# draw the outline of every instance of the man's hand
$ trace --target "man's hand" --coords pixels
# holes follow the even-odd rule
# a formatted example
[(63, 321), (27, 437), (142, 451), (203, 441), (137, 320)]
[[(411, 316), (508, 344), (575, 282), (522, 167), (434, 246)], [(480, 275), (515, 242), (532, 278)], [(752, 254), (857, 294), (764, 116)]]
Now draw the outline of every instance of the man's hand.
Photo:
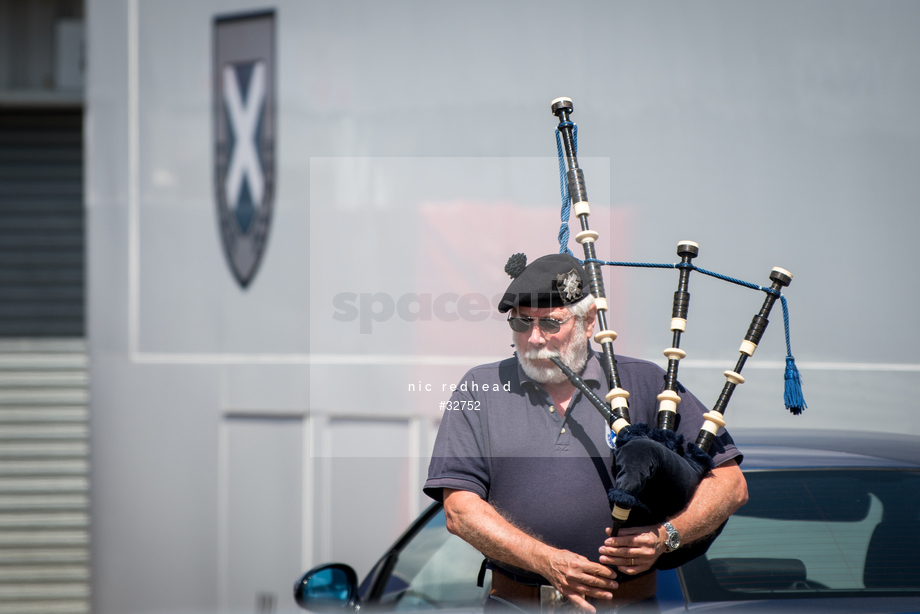
[(583, 556), (564, 550), (555, 549), (547, 558), (545, 568), (541, 570), (541, 575), (566, 597), (583, 609), (592, 612), (597, 610), (585, 600), (585, 596), (606, 600), (612, 599), (611, 591), (618, 588), (618, 583), (613, 579), (615, 575), (610, 568), (590, 561)]
[(608, 600), (613, 598), (611, 592), (618, 587), (612, 570), (573, 552), (552, 547), (538, 540), (511, 524), (490, 505), (476, 494), (464, 491), (444, 489), (444, 506), (448, 531), (459, 536), (487, 556), (536, 573), (542, 576), (571, 601), (587, 611), (596, 612), (595, 608), (585, 600), (585, 596)]
[(611, 529), (606, 530), (608, 537), (599, 549), (600, 555), (600, 562), (606, 565), (614, 565), (622, 572), (629, 575), (633, 575), (645, 571), (653, 566), (664, 550), (664, 539), (660, 532), (664, 529), (661, 525), (652, 526), (624, 528), (619, 531), (617, 537), (610, 537)]
[[(682, 542), (686, 544), (692, 543), (712, 533), (718, 526), (747, 501), (748, 496), (745, 479), (736, 461), (732, 458), (705, 475), (692, 499), (683, 510), (669, 520), (680, 534)], [(620, 530), (616, 538), (608, 537), (599, 549), (601, 563), (615, 565), (624, 573), (632, 575), (646, 570), (652, 567), (664, 550), (667, 533), (661, 524), (653, 526), (626, 528)]]

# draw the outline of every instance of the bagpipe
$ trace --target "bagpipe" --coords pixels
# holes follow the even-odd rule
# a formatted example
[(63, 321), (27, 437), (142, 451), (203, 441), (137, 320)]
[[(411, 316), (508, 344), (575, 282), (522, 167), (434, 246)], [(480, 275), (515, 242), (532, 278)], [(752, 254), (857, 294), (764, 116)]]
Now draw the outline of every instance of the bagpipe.
[[(607, 441), (613, 452), (615, 484), (608, 493), (612, 507), (612, 536), (623, 526), (648, 526), (665, 521), (687, 505), (704, 476), (713, 466), (710, 453), (720, 428), (725, 426), (724, 415), (735, 388), (745, 382), (741, 372), (747, 359), (753, 355), (769, 323), (768, 318), (777, 300), (782, 303), (787, 343), (785, 405), (794, 414), (799, 414), (806, 406), (801, 394), (800, 380), (789, 345), (788, 312), (781, 290), (791, 284), (792, 274), (781, 268), (774, 268), (770, 274), (771, 286), (763, 287), (699, 268), (691, 262), (699, 253), (699, 246), (691, 241), (682, 241), (677, 245), (678, 264), (659, 264), (604, 262), (597, 258), (595, 244), (600, 235), (589, 227), (590, 209), (583, 172), (577, 161), (577, 126), (569, 120), (574, 106), (569, 98), (558, 98), (551, 103), (552, 113), (559, 119), (556, 134), (563, 205), (562, 224), (559, 235), (560, 251), (568, 254), (569, 216), (574, 211), (581, 228), (574, 238), (584, 249), (584, 265), (596, 303), (598, 330), (593, 339), (602, 347), (602, 363), (608, 379), (608, 392), (603, 400), (557, 357), (553, 361), (604, 417), (608, 427)], [(679, 281), (673, 299), (671, 323), (672, 343), (664, 352), (667, 362), (664, 390), (658, 395), (657, 425), (630, 424), (628, 392), (622, 388), (613, 347), (617, 335), (607, 324), (608, 307), (601, 269), (602, 265), (636, 266), (679, 269)], [(680, 347), (681, 336), (686, 330), (690, 299), (689, 280), (693, 271), (762, 291), (766, 296), (760, 310), (755, 314), (740, 346), (739, 357), (733, 370), (725, 371), (726, 382), (712, 410), (704, 415), (704, 422), (695, 442), (686, 442), (674, 431), (680, 398), (678, 378), (679, 362), (687, 355)], [(704, 552), (709, 547), (706, 542), (700, 551), (674, 556), (664, 555), (659, 559), (658, 568), (674, 567)]]

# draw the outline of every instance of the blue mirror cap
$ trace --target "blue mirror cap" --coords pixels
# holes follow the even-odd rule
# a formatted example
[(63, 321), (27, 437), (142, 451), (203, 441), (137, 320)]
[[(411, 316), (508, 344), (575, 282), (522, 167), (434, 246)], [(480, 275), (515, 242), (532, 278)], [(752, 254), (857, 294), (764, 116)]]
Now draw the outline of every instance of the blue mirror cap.
[(301, 608), (317, 612), (333, 612), (352, 611), (356, 610), (359, 602), (357, 573), (348, 564), (334, 563), (316, 567), (307, 572), (295, 583), (293, 592), (295, 601)]

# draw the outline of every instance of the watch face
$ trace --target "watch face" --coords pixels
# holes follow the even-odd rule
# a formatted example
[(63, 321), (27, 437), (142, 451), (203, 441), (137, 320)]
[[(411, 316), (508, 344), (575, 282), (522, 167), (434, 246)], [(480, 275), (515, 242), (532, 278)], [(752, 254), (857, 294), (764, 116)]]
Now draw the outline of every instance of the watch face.
[(675, 549), (679, 548), (680, 542), (680, 537), (676, 533), (669, 535), (668, 540), (668, 544), (670, 548)]

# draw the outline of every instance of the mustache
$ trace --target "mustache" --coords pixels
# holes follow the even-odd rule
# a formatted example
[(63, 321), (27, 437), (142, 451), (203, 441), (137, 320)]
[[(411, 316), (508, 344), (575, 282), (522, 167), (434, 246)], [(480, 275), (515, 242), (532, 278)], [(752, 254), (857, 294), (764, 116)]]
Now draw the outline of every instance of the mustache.
[(560, 356), (559, 352), (553, 351), (547, 348), (542, 348), (538, 349), (531, 349), (524, 353), (526, 358), (532, 360), (545, 360)]

